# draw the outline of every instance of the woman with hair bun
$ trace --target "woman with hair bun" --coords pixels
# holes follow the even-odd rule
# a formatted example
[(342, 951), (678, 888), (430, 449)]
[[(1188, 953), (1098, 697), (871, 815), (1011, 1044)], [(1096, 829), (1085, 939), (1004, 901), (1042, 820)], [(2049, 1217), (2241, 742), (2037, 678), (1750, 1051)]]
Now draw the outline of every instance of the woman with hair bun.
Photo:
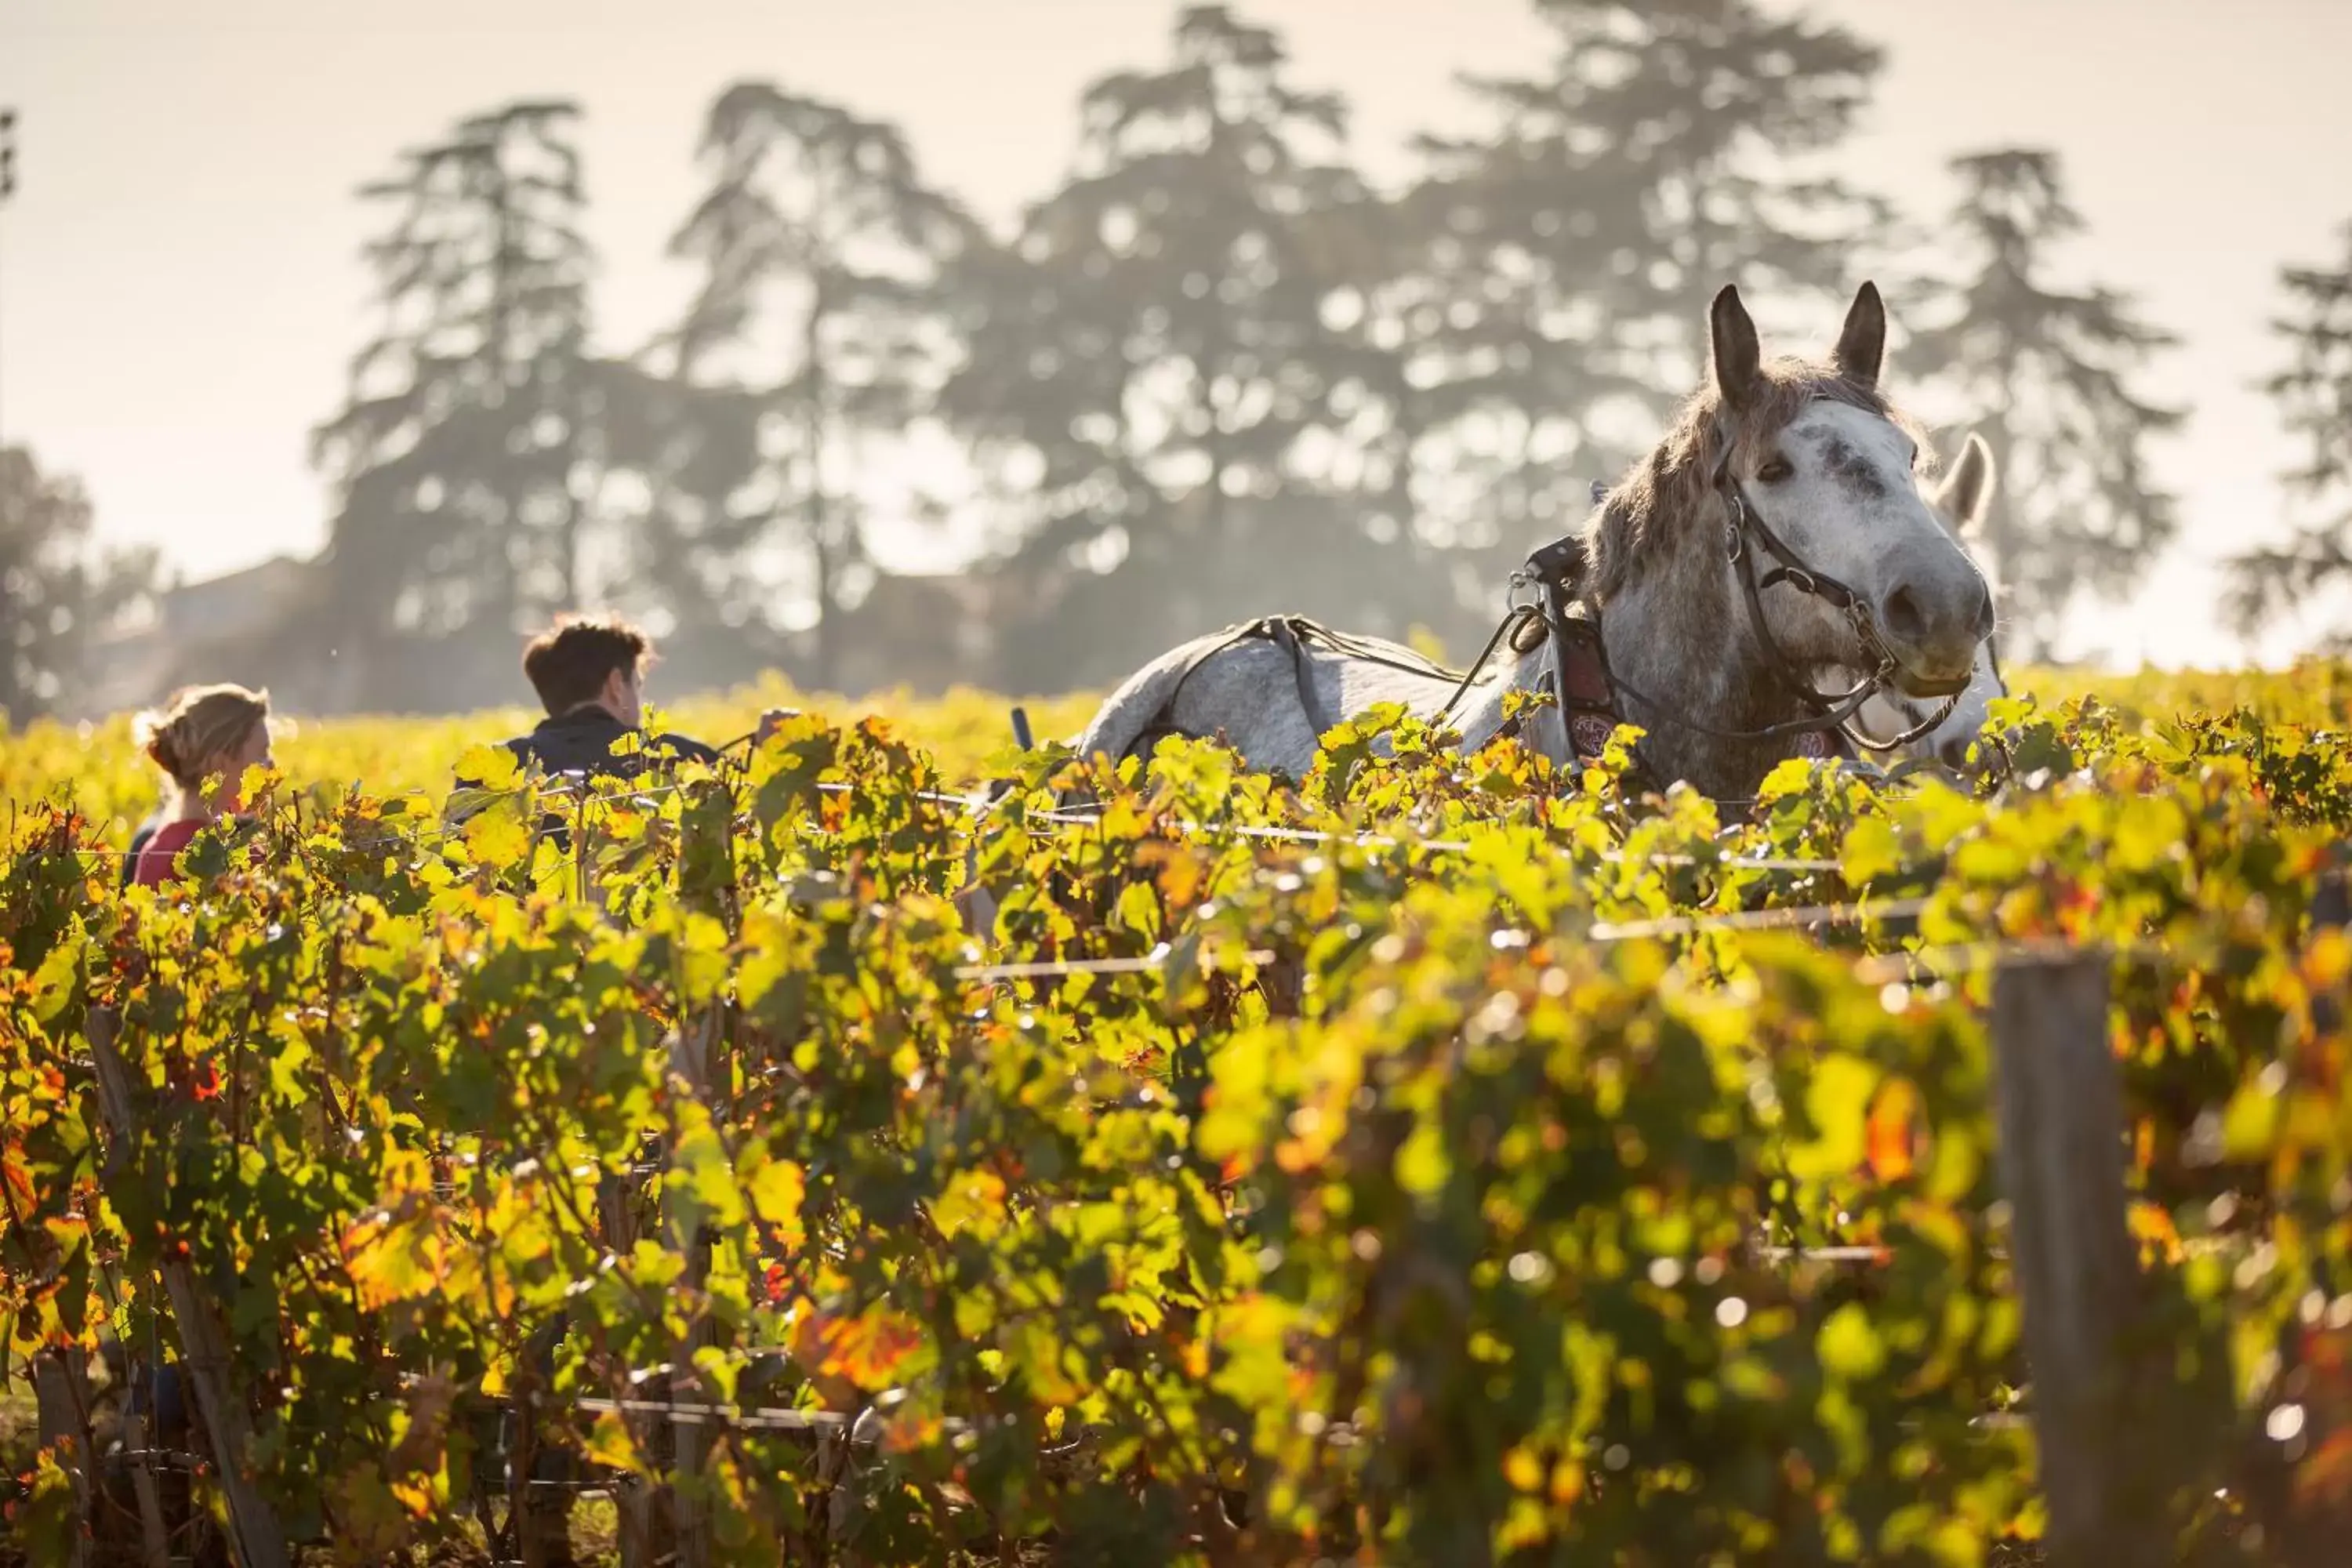
[(200, 830), (223, 816), (241, 814), (245, 805), (236, 795), (247, 767), (271, 765), (268, 694), (230, 684), (187, 688), (174, 693), (161, 710), (140, 715), (133, 734), (167, 781), (164, 821), (139, 848), (131, 880), (152, 887), (173, 879), (174, 859)]

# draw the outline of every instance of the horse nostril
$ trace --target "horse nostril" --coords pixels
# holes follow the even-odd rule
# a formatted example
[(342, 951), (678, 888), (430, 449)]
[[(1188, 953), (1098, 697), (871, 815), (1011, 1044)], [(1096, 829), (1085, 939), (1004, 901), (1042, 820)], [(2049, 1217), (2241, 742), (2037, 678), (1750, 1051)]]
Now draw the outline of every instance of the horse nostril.
[(1973, 737), (1966, 735), (1956, 735), (1946, 738), (1938, 742), (1937, 749), (1941, 761), (1956, 768), (1963, 767), (1968, 763), (1969, 752), (1973, 743)]
[(1883, 601), (1880, 611), (1881, 623), (1885, 629), (1898, 638), (1906, 641), (1917, 641), (1923, 635), (1927, 626), (1927, 618), (1913, 593), (1907, 586), (1897, 586)]

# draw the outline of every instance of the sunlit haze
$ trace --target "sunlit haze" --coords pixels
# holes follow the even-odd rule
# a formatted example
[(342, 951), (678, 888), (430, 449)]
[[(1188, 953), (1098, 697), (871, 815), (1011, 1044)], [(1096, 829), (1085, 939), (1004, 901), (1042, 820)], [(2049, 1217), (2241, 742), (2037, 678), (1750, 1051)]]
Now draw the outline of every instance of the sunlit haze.
[[(173, 568), (195, 577), (322, 543), (330, 498), (307, 462), (307, 431), (340, 404), (348, 358), (372, 327), (359, 249), (373, 221), (352, 191), (462, 114), (520, 95), (571, 95), (583, 102), (593, 237), (604, 259), (594, 307), (605, 347), (634, 348), (677, 309), (688, 278), (661, 250), (695, 190), (689, 158), (706, 104), (730, 79), (763, 76), (901, 122), (929, 174), (1002, 227), (1066, 171), (1081, 88), (1105, 71), (1161, 58), (1173, 6), (1160, 0), (866, 0), (856, 5), (740, 0), (424, 0), (365, 8), (299, 0), (0, 0), (0, 101), (19, 112), (19, 193), (0, 216), (0, 434), (87, 483), (107, 537), (158, 542)], [(1821, 0), (1811, 7), (1885, 43), (1892, 58), (1849, 171), (1928, 221), (1950, 202), (1942, 163), (1958, 151), (2024, 142), (2055, 147), (2092, 231), (2069, 258), (2080, 276), (2127, 290), (2148, 319), (2183, 337), (2148, 384), (2194, 411), (2186, 435), (2158, 448), (2158, 472), (2186, 497), (2184, 539), (2130, 603), (2085, 614), (2074, 641), (2122, 663), (2233, 662), (2244, 654), (2219, 623), (2215, 561), (2284, 521), (2274, 474), (2293, 456), (2254, 381), (2279, 359), (2267, 330), (2281, 264), (2326, 260), (2352, 195), (2342, 172), (2352, 121), (2341, 74), (2352, 53), (2352, 5), (2328, 0)], [(1348, 95), (1357, 153), (1376, 177), (1402, 177), (1412, 132), (1463, 122), (1454, 73), (1531, 66), (1543, 37), (1524, 0), (1257, 0), (1241, 9), (1286, 35), (1303, 79)], [(902, 525), (881, 533), (893, 565), (951, 561), (956, 540)]]

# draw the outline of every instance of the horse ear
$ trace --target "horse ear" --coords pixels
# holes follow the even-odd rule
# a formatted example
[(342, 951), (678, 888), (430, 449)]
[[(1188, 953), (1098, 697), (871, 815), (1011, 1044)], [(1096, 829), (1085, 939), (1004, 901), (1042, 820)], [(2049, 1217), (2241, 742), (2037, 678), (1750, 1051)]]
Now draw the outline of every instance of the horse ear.
[(1980, 527), (1990, 502), (1997, 480), (1997, 467), (1990, 447), (1979, 435), (1970, 433), (1960, 456), (1936, 492), (1936, 502), (1953, 521), (1957, 531), (1965, 537)]
[(1714, 376), (1724, 405), (1735, 411), (1744, 411), (1753, 401), (1761, 374), (1760, 346), (1756, 328), (1739, 298), (1735, 285), (1725, 285), (1711, 305), (1710, 317)]
[(1861, 286), (1843, 325), (1833, 355), (1833, 363), (1841, 376), (1871, 390), (1876, 387), (1884, 364), (1887, 321), (1883, 300), (1874, 282), (1865, 280)]

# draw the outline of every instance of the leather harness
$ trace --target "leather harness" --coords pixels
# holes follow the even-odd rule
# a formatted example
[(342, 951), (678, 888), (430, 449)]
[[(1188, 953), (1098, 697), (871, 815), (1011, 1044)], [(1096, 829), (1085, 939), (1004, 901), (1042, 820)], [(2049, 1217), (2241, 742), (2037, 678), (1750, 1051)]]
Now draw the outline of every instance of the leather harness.
[[(1554, 669), (1547, 679), (1561, 710), (1572, 757), (1578, 764), (1600, 758), (1622, 716), (1616, 697), (1622, 686), (1610, 670), (1598, 615), (1583, 591), (1584, 549), (1579, 537), (1565, 536), (1533, 552), (1513, 580), (1535, 586), (1538, 602), (1513, 611), (1525, 628), (1512, 634), (1507, 617), (1505, 631), (1515, 652), (1528, 653), (1541, 640), (1551, 643)], [(1793, 731), (1792, 754), (1810, 759), (1852, 758), (1854, 754), (1840, 729), (1807, 726)], [(1596, 483), (1593, 497), (1598, 503), (1605, 490)]]
[[(1533, 552), (1512, 575), (1513, 591), (1533, 589), (1532, 602), (1514, 604), (1469, 669), (1459, 674), (1384, 645), (1376, 647), (1298, 616), (1271, 616), (1231, 627), (1190, 659), (1160, 710), (1129, 749), (1146, 755), (1164, 736), (1188, 733), (1168, 721), (1186, 679), (1207, 659), (1245, 640), (1269, 639), (1290, 653), (1301, 707), (1318, 736), (1331, 724), (1313, 691), (1312, 647), (1456, 682), (1440, 713), (1449, 715), (1505, 642), (1521, 657), (1548, 641), (1553, 666), (1537, 688), (1550, 690), (1560, 709), (1572, 767), (1601, 756), (1621, 719), (1619, 694), (1637, 699), (1666, 723), (1726, 740), (1790, 739), (1791, 754), (1814, 760), (1852, 759), (1859, 748), (1890, 752), (1932, 731), (1948, 718), (1968, 683), (1960, 680), (1930, 717), (1889, 742), (1866, 737), (1853, 726), (1853, 716), (1895, 675), (1895, 660), (1883, 646), (1860, 595), (1843, 582), (1814, 567), (1780, 538), (1751, 504), (1731, 469), (1732, 434), (1722, 429), (1710, 480), (1724, 507), (1726, 557), (1735, 569), (1751, 628), (1767, 655), (1774, 678), (1811, 714), (1749, 731), (1724, 730), (1677, 715), (1610, 670), (1597, 608), (1585, 593), (1583, 539), (1567, 535)], [(1817, 692), (1781, 647), (1763, 609), (1762, 592), (1783, 582), (1851, 618), (1865, 647), (1878, 656), (1878, 667), (1844, 693)], [(1594, 483), (1594, 505), (1605, 502), (1606, 487)], [(1759, 555), (1773, 563), (1759, 574)]]
[[(1312, 660), (1318, 650), (1456, 683), (1442, 711), (1451, 711), (1502, 644), (1523, 656), (1548, 640), (1554, 649), (1554, 668), (1537, 688), (1555, 694), (1564, 719), (1573, 763), (1599, 760), (1622, 719), (1595, 611), (1579, 594), (1582, 553), (1580, 542), (1570, 536), (1538, 549), (1514, 577), (1538, 585), (1539, 603), (1517, 605), (1503, 620), (1486, 648), (1466, 671), (1458, 671), (1338, 632), (1301, 615), (1275, 615), (1232, 626), (1191, 657), (1150, 723), (1129, 743), (1129, 754), (1149, 756), (1164, 737), (1201, 738), (1171, 721), (1172, 711), (1189, 677), (1210, 658), (1246, 641), (1266, 640), (1289, 654), (1301, 710), (1318, 736), (1334, 722), (1315, 692)], [(1853, 755), (1836, 729), (1809, 728), (1795, 731), (1793, 754), (1816, 760)], [(1514, 733), (1520, 721), (1514, 718), (1498, 733)]]
[(1169, 721), (1186, 681), (1207, 660), (1245, 641), (1267, 640), (1290, 654), (1297, 696), (1309, 722), (1319, 737), (1335, 721), (1326, 713), (1315, 692), (1312, 666), (1313, 651), (1318, 648), (1362, 662), (1380, 664), (1412, 674), (1449, 680), (1461, 679), (1460, 673), (1387, 644), (1377, 644), (1334, 630), (1301, 615), (1271, 615), (1224, 628), (1222, 635), (1190, 658), (1153, 719), (1129, 746), (1129, 754), (1149, 755), (1161, 739), (1171, 736), (1200, 739)]

